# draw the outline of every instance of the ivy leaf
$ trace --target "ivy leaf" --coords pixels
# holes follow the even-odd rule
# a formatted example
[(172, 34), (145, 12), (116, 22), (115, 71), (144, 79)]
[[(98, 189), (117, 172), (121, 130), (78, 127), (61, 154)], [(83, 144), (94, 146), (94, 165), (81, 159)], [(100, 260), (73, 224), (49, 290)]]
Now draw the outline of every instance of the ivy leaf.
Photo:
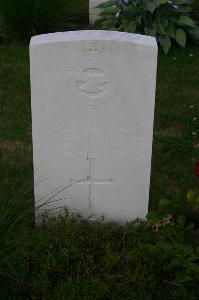
[(178, 44), (182, 47), (185, 47), (186, 43), (186, 35), (184, 30), (182, 29), (177, 29), (175, 33), (175, 39)]
[(171, 46), (171, 41), (170, 37), (166, 36), (162, 36), (164, 37), (160, 37), (159, 42), (160, 40), (160, 45), (161, 45), (165, 54), (167, 54)]
[(179, 19), (178, 24), (184, 26), (188, 26), (193, 28), (197, 27), (196, 26), (193, 20), (190, 18), (186, 16), (181, 16)]

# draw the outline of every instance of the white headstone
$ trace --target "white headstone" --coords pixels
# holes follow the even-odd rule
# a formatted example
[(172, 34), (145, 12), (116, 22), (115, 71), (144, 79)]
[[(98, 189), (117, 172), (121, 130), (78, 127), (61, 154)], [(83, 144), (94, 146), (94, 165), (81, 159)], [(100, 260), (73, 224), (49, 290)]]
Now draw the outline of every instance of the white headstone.
[(44, 203), (43, 209), (54, 209), (65, 206), (77, 210), (86, 218), (92, 215), (97, 217), (104, 216), (107, 220), (123, 221), (146, 216), (148, 207), (153, 129), (156, 77), (157, 46), (155, 38), (127, 33), (104, 31), (78, 31), (74, 32), (56, 33), (32, 37), (30, 46), (31, 88), (33, 145), (34, 163), (35, 193), (36, 206)]
[(99, 19), (100, 19), (101, 8), (100, 10), (99, 6), (101, 4), (107, 2), (107, 0), (89, 0), (89, 23), (92, 24)]

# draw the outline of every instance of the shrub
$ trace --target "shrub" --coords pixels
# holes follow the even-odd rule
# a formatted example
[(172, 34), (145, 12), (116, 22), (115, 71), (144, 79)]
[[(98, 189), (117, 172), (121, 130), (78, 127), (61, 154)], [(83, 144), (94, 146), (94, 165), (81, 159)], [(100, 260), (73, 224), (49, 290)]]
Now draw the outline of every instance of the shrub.
[(195, 19), (199, 21), (199, 1), (197, 0), (193, 0), (193, 15)]
[(177, 44), (184, 48), (186, 44), (187, 36), (192, 38), (195, 42), (199, 41), (199, 30), (197, 27), (195, 22), (190, 18), (191, 6), (191, 0), (118, 0), (113, 6), (113, 1), (110, 1), (101, 6), (103, 9), (102, 15), (105, 19), (100, 22), (100, 28), (105, 29), (115, 30), (139, 33), (156, 37), (164, 52), (167, 53), (169, 50), (173, 41), (177, 42)]
[[(63, 31), (67, 27), (67, 23), (71, 20), (71, 13), (74, 13), (73, 8), (74, 8), (70, 0), (15, 0), (0, 0), (0, 17), (3, 21), (3, 30), (7, 39), (10, 40), (29, 40), (32, 35), (50, 32), (59, 31)], [(85, 0), (81, 0), (80, 11), (81, 16), (85, 17), (84, 6), (86, 10)], [(76, 14), (78, 17), (78, 10), (76, 6)], [(77, 18), (75, 16), (75, 21)]]

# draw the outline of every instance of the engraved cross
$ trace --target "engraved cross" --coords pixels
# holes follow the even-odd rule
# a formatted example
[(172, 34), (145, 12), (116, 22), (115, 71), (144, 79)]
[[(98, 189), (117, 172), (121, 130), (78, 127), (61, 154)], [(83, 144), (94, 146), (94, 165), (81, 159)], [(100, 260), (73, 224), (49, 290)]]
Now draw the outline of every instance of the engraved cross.
[(88, 170), (88, 176), (85, 178), (81, 180), (70, 178), (70, 184), (76, 183), (79, 184), (88, 184), (89, 190), (89, 215), (90, 217), (93, 213), (92, 204), (93, 204), (94, 192), (94, 185), (97, 184), (110, 184), (114, 179), (115, 178), (103, 179), (98, 179), (94, 178), (94, 173), (93, 175), (94, 167), (94, 160), (97, 158), (93, 157), (89, 157), (89, 155), (87, 152)]

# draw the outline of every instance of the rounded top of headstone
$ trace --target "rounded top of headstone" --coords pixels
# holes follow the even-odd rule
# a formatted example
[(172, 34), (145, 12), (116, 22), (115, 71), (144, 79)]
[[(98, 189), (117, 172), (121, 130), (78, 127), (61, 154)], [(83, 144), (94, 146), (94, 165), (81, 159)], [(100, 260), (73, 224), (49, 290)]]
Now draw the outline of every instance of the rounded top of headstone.
[(79, 31), (72, 31), (44, 34), (31, 37), (30, 46), (41, 44), (47, 44), (63, 42), (80, 41), (88, 41), (92, 40), (107, 41), (112, 41), (129, 42), (134, 44), (138, 44), (149, 46), (156, 48), (157, 48), (156, 38), (139, 34), (113, 31), (97, 30), (81, 30)]

